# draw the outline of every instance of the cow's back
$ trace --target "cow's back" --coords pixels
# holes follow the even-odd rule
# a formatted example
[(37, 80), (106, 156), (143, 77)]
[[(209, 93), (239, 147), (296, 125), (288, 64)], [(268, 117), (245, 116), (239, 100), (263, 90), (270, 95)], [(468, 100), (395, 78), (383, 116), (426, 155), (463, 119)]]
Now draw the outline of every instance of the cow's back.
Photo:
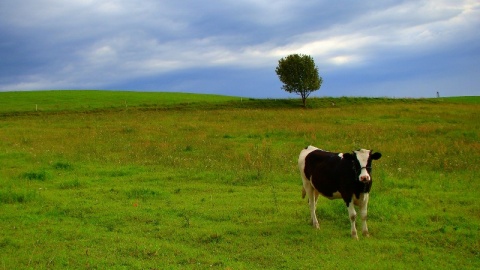
[(313, 146), (309, 146), (307, 147), (301, 151), (299, 156), (298, 163), (299, 169), (301, 173), (304, 173), (305, 163), (306, 158), (308, 154), (310, 154), (312, 151), (321, 150)]
[(324, 151), (311, 146), (301, 151), (299, 159), (299, 165), (302, 175), (306, 180), (310, 181), (314, 188), (324, 196), (329, 198), (336, 197), (334, 194), (339, 191), (341, 182), (339, 178), (342, 177), (342, 172), (341, 167), (343, 164), (341, 156), (339, 153), (335, 153)]

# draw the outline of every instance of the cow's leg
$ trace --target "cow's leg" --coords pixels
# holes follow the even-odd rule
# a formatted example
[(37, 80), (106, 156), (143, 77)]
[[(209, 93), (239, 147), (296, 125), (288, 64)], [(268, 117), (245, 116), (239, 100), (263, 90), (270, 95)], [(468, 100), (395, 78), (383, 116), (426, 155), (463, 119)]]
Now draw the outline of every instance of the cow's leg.
[(349, 218), (351, 222), (351, 234), (352, 238), (357, 239), (358, 241), (358, 237), (355, 222), (356, 224), (356, 212), (354, 207), (353, 198), (348, 204), (348, 208)]
[(311, 192), (309, 196), (309, 201), (311, 214), (312, 220), (312, 226), (317, 229), (319, 228), (319, 223), (316, 216), (316, 208), (318, 199), (318, 195), (319, 195), (313, 187), (311, 188)]
[(367, 193), (363, 195), (363, 200), (360, 204), (360, 213), (362, 221), (362, 233), (365, 237), (369, 237), (369, 234), (367, 224), (367, 211), (369, 198), (369, 194)]
[[(314, 207), (314, 215), (315, 219), (312, 223), (314, 224), (314, 227), (319, 228), (319, 223), (317, 219), (316, 213), (316, 209), (318, 201), (319, 194), (317, 190), (314, 188), (313, 187)], [(318, 225), (315, 225), (316, 224)]]
[(319, 224), (316, 215), (316, 206), (318, 195), (313, 187), (309, 181), (304, 180), (303, 183), (303, 187), (305, 191), (305, 192), (308, 196), (309, 205), (311, 217), (311, 221), (314, 228), (319, 228)]

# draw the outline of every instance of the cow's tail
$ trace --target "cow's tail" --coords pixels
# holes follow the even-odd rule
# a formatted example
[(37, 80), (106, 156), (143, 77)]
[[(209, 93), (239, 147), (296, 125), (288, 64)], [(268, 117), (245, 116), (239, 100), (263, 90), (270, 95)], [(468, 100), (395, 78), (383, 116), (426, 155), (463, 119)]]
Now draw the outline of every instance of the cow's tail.
[(304, 187), (302, 187), (302, 199), (304, 199), (306, 195), (306, 191)]

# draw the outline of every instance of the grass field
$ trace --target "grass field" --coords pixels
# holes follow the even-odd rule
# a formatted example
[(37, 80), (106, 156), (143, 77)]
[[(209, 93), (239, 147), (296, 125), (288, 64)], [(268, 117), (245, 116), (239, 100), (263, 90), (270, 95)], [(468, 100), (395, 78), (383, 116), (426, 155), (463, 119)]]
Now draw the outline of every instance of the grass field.
[[(480, 269), (480, 183), (478, 179), (480, 168), (480, 97), (429, 99), (345, 98), (321, 98), (307, 100), (308, 109), (303, 109), (299, 99), (267, 100), (192, 94), (85, 91), (0, 92), (0, 269), (347, 269)], [(382, 152), (383, 157), (374, 164), (372, 192), (369, 207), (369, 227), (371, 238), (350, 239), (350, 224), (344, 202), (321, 199), (318, 205), (319, 231), (310, 227), (307, 201), (301, 199), (301, 180), (296, 163), (300, 150), (310, 144), (333, 151), (348, 151), (362, 147)]]

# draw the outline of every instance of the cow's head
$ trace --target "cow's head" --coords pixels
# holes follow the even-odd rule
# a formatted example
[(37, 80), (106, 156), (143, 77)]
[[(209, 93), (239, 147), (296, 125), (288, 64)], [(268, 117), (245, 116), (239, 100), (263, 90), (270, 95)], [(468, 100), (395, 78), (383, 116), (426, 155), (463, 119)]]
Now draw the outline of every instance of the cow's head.
[(353, 153), (344, 153), (343, 158), (350, 160), (352, 160), (355, 172), (358, 176), (358, 180), (362, 182), (367, 182), (371, 181), (371, 176), (370, 176), (372, 160), (376, 160), (380, 159), (382, 155), (378, 152), (372, 153), (372, 150), (361, 149), (351, 152)]

